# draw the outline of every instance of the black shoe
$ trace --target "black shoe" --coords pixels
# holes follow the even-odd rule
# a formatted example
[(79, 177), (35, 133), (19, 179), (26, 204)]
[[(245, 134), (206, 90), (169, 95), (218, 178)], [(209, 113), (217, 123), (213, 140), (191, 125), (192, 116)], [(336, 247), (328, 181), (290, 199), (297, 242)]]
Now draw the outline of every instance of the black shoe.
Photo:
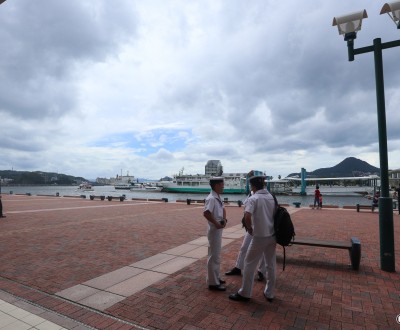
[(220, 283), (220, 284), (224, 284), (227, 282), (225, 280), (219, 279)]
[(264, 296), (268, 302), (272, 303), (274, 299), (266, 296), (264, 292)]
[(236, 301), (241, 301), (246, 302), (250, 300), (251, 299), (243, 296), (242, 297), (239, 293), (229, 294), (229, 299)]
[(225, 275), (229, 276), (234, 275), (241, 275), (241, 270), (239, 268), (235, 267), (233, 269), (225, 273)]
[(210, 285), (208, 286), (209, 290), (216, 291), (226, 291), (226, 287), (220, 284), (221, 285)]
[(258, 271), (257, 281), (258, 280), (259, 281), (263, 281), (264, 280), (264, 276), (262, 272)]

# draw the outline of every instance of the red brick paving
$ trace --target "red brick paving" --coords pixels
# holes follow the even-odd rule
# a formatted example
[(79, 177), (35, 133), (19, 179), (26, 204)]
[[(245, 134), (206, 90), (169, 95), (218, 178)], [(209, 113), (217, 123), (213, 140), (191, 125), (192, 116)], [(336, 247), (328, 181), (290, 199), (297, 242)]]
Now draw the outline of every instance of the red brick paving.
[[(324, 239), (349, 240), (352, 235), (360, 238), (362, 246), (361, 266), (358, 272), (351, 270), (348, 251), (295, 245), (286, 249), (287, 269), (282, 272), (282, 250), (278, 246), (278, 261), (276, 299), (272, 304), (266, 302), (262, 293), (263, 283), (255, 283), (252, 300), (248, 303), (231, 302), (227, 296), (240, 287), (241, 277), (227, 277), (227, 292), (220, 293), (208, 291), (205, 282), (206, 257), (111, 307), (103, 314), (55, 297), (54, 293), (195, 239), (206, 234), (206, 223), (202, 216), (202, 206), (182, 203), (164, 203), (143, 205), (138, 201), (113, 202), (67, 198), (3, 195), (3, 204), (8, 218), (0, 220), (0, 289), (18, 296), (99, 329), (130, 329), (136, 324), (149, 329), (293, 329), (376, 329), (399, 328), (395, 318), (400, 312), (400, 285), (398, 273), (380, 271), (379, 233), (378, 214), (334, 209), (328, 210), (303, 209), (292, 215), (297, 236), (308, 236)], [(241, 238), (223, 248), (222, 272), (233, 267), (241, 242)], [(228, 226), (239, 224), (243, 208), (228, 207)], [(399, 216), (394, 214), (395, 238), (400, 237)], [(52, 211), (16, 213), (20, 211), (38, 210), (45, 208)], [(396, 245), (396, 256), (400, 256), (399, 249)], [(133, 323), (127, 325), (119, 320)], [(400, 269), (398, 260), (395, 269)], [(117, 319), (108, 317), (107, 313)]]

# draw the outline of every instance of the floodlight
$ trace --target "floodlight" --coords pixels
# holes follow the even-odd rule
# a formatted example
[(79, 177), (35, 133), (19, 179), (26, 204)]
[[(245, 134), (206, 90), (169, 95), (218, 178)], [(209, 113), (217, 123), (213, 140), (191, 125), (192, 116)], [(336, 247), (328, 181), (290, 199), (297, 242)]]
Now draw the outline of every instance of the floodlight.
[(368, 17), (366, 10), (364, 10), (356, 12), (341, 16), (334, 17), (332, 26), (338, 26), (338, 30), (340, 35), (344, 34), (344, 40), (347, 41), (356, 39), (356, 34), (361, 28), (362, 23), (362, 19)]
[(385, 3), (381, 10), (380, 14), (382, 14), (387, 13), (396, 25), (399, 30), (400, 28), (400, 1), (395, 1), (397, 2)]

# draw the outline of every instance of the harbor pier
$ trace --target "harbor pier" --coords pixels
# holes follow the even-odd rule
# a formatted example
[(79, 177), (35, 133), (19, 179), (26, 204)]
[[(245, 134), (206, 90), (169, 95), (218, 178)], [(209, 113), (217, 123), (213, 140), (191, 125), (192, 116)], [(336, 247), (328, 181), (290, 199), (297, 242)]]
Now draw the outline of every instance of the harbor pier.
[[(286, 270), (282, 271), (283, 249), (277, 246), (277, 280), (276, 295), (273, 303), (267, 302), (263, 295), (264, 282), (255, 282), (252, 299), (247, 304), (230, 301), (227, 296), (240, 288), (241, 276), (224, 277), (224, 272), (233, 267), (245, 233), (241, 224), (243, 208), (234, 203), (227, 204), (227, 226), (223, 232), (223, 245), (221, 257), (221, 275), (227, 282), (227, 292), (209, 291), (206, 284), (207, 243), (206, 232), (207, 223), (202, 214), (205, 206), (201, 203), (184, 203), (125, 199), (122, 203), (118, 200), (108, 202), (98, 199), (16, 195), (1, 195), (6, 218), (0, 219), (0, 324), (13, 321), (18, 324), (40, 319), (68, 329), (221, 329), (354, 328), (397, 328), (396, 318), (400, 313), (400, 283), (398, 274), (381, 271), (379, 265), (379, 217), (377, 212), (358, 212), (354, 209), (330, 208), (315, 210), (305, 207), (286, 206), (291, 214), (297, 237), (307, 236), (325, 240), (346, 240), (356, 235), (362, 243), (362, 255), (359, 270), (352, 270), (347, 251), (295, 245), (286, 248)], [(399, 214), (394, 213), (395, 237), (400, 237)], [(399, 243), (395, 252), (400, 255)], [(13, 306), (19, 313), (12, 314)]]

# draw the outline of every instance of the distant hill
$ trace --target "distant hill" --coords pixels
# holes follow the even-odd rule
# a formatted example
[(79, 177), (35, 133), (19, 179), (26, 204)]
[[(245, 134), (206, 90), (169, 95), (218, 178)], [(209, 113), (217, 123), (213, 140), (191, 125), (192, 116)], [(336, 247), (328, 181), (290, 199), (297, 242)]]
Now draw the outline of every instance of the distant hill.
[[(325, 177), (342, 177), (365, 176), (375, 174), (380, 176), (380, 169), (371, 165), (366, 162), (361, 160), (354, 157), (348, 157), (338, 164), (332, 167), (328, 168), (321, 168), (311, 172), (307, 172), (307, 178), (314, 177), (320, 178)], [(292, 173), (287, 176), (300, 176), (300, 173)]]
[(24, 171), (4, 170), (0, 170), (0, 174), (2, 185), (8, 184), (13, 185), (49, 185), (53, 184), (62, 185), (74, 185), (79, 184), (86, 181), (90, 181), (82, 177), (78, 177), (62, 174), (50, 172), (34, 171), (35, 172)]

